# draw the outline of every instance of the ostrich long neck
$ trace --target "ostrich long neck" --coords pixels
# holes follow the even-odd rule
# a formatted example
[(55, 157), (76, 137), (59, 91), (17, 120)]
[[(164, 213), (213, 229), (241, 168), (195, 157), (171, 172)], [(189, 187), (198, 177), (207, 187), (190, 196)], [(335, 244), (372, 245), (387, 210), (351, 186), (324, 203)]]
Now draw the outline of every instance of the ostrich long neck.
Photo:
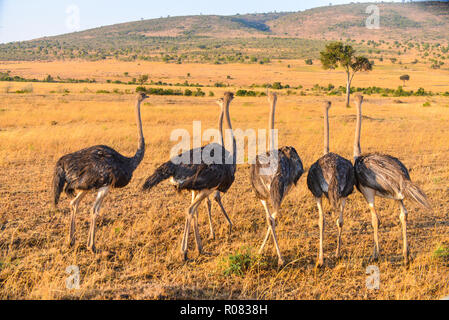
[(134, 156), (131, 160), (133, 170), (135, 170), (141, 162), (143, 160), (145, 152), (145, 143), (143, 133), (142, 123), (141, 116), (140, 108), (141, 104), (141, 101), (139, 100), (136, 105), (135, 109), (136, 119), (138, 130), (138, 148), (135, 155)]
[(218, 123), (220, 135), (221, 141), (221, 143), (223, 147), (225, 146), (224, 141), (223, 125), (224, 111), (224, 107), (222, 103), (221, 106), (221, 111), (219, 119), (219, 125)]
[(230, 130), (233, 142), (233, 148), (232, 152), (233, 156), (233, 164), (235, 167), (236, 163), (237, 153), (236, 155), (237, 150), (236, 141), (234, 135), (230, 118), (229, 110), (229, 106), (231, 102), (231, 99), (227, 99), (224, 103), (225, 103), (225, 113), (227, 124)]
[(275, 146), (274, 137), (275, 115), (276, 108), (277, 98), (273, 98), (272, 102), (271, 103), (270, 113), (269, 120), (269, 151), (273, 150), (274, 146)]
[(358, 102), (357, 109), (357, 121), (355, 134), (354, 149), (354, 159), (355, 159), (361, 156), (361, 149), (360, 142), (361, 136), (362, 116), (362, 102)]
[(328, 109), (329, 108), (325, 107), (324, 118), (324, 155), (328, 154), (329, 152), (329, 114)]

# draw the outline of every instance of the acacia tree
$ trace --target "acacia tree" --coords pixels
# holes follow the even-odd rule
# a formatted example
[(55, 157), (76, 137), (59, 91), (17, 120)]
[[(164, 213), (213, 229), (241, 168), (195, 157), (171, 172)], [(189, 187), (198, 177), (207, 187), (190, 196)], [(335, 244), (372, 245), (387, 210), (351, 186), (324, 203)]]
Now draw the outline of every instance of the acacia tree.
[(325, 46), (326, 47), (324, 51), (320, 52), (320, 59), (324, 69), (334, 69), (341, 67), (344, 69), (347, 75), (346, 98), (346, 106), (349, 107), (350, 101), (350, 90), (352, 81), (356, 73), (360, 71), (372, 71), (373, 65), (365, 56), (356, 56), (354, 48), (349, 45), (345, 45), (341, 42), (333, 42)]
[(141, 75), (138, 80), (139, 84), (143, 85), (144, 84), (149, 80), (149, 75)]
[(400, 78), (401, 81), (403, 81), (404, 85), (405, 88), (405, 82), (410, 80), (410, 76), (408, 75), (402, 75)]

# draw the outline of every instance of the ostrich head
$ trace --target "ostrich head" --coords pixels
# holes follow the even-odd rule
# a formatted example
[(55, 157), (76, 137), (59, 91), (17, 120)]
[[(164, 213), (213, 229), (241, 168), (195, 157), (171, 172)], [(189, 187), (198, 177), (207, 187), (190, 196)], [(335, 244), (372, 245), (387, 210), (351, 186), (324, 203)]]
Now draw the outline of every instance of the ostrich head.
[(144, 92), (140, 93), (137, 96), (137, 101), (140, 102), (141, 102), (148, 98), (148, 94), (147, 96), (146, 93), (142, 93)]
[(219, 99), (215, 102), (221, 107), (223, 107), (224, 103), (224, 99), (222, 98)]
[(276, 103), (277, 99), (277, 94), (274, 92), (270, 92), (267, 94), (268, 100), (268, 102), (271, 104)]
[(325, 101), (324, 104), (324, 109), (327, 111), (330, 109), (332, 104), (331, 101)]
[(228, 103), (228, 102), (230, 103), (234, 98), (234, 94), (230, 92), (226, 92), (224, 93), (224, 97), (223, 99), (224, 103)]
[(364, 97), (365, 96), (358, 94), (360, 95), (356, 95), (355, 97), (358, 104), (359, 105), (361, 105), (363, 103)]

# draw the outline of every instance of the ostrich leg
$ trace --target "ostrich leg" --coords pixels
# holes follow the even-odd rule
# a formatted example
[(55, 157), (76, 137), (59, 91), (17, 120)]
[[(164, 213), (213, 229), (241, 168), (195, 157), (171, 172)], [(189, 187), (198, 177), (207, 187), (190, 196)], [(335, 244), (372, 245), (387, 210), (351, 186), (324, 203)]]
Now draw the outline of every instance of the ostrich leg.
[(367, 188), (361, 188), (362, 192), (369, 206), (371, 212), (372, 224), (374, 231), (374, 243), (373, 254), (371, 258), (372, 261), (378, 261), (380, 252), (378, 233), (379, 225), (379, 218), (375, 208), (375, 192), (373, 189)]
[(101, 188), (98, 193), (95, 203), (91, 210), (91, 222), (88, 237), (88, 241), (87, 245), (88, 249), (92, 251), (94, 253), (96, 253), (95, 240), (95, 234), (96, 220), (98, 216), (100, 209), (104, 199), (108, 193), (110, 188), (109, 186), (107, 187)]
[(219, 191), (217, 191), (214, 197), (214, 200), (217, 202), (221, 209), (223, 214), (228, 222), (229, 226), (229, 231), (230, 235), (232, 233), (232, 229), (233, 225), (222, 203), (221, 199), (221, 195)]
[(322, 204), (322, 198), (316, 198), (318, 210), (319, 210), (319, 220), (320, 238), (319, 257), (316, 266), (321, 268), (324, 264), (323, 243), (324, 233), (324, 214)]
[[(269, 227), (271, 223), (270, 223), (267, 230), (265, 237), (261, 246), (259, 250), (259, 254), (262, 254), (264, 248), (269, 238), (271, 231), (270, 227)], [(267, 205), (265, 201), (261, 200), (261, 202), (267, 212)]]
[[(216, 191), (214, 198), (214, 199), (220, 207), (222, 212), (226, 219), (229, 225), (229, 234), (231, 234), (233, 225), (222, 203), (221, 199), (221, 195), (219, 191)], [(206, 205), (208, 212), (210, 231), (210, 237), (211, 239), (215, 239), (215, 234), (212, 222), (211, 209), (212, 204), (209, 198), (209, 196), (206, 200)]]
[(206, 199), (206, 205), (208, 213), (209, 223), (210, 230), (210, 234), (209, 238), (211, 239), (215, 239), (215, 234), (212, 222), (212, 218), (211, 211), (212, 204), (208, 196)]
[(338, 230), (338, 237), (336, 253), (336, 257), (337, 259), (340, 258), (341, 252), (341, 245), (342, 241), (341, 240), (343, 224), (344, 224), (344, 220), (343, 216), (345, 205), (346, 199), (343, 198), (341, 201), (340, 213), (339, 217), (336, 222)]
[[(267, 235), (271, 234), (273, 238), (276, 250), (278, 257), (278, 266), (282, 266), (284, 264), (284, 260), (281, 254), (278, 243), (277, 236), (275, 231), (276, 219), (277, 211), (272, 214), (270, 212), (266, 201), (261, 201), (263, 206), (264, 206), (266, 213), (266, 217), (268, 226), (268, 230)], [(261, 251), (262, 251), (268, 239), (268, 237), (266, 237), (262, 246), (260, 250)]]
[(265, 236), (262, 244), (259, 250), (259, 254), (262, 254), (264, 248), (267, 242), (271, 232), (270, 228), (268, 226), (268, 229)]
[(378, 239), (379, 219), (373, 202), (369, 204), (372, 218), (372, 224), (374, 231), (374, 246), (373, 250), (372, 261), (378, 261), (380, 253), (379, 238)]
[(77, 214), (78, 207), (81, 201), (85, 196), (88, 192), (86, 191), (80, 191), (74, 200), (72, 200), (70, 204), (72, 208), (71, 219), (70, 225), (69, 236), (68, 240), (69, 246), (74, 246), (75, 242), (75, 228), (76, 230), (75, 224), (76, 212)]
[(401, 210), (400, 218), (402, 226), (403, 246), (403, 254), (405, 266), (409, 264), (409, 251), (407, 239), (407, 223), (408, 213), (406, 209), (402, 200), (399, 203)]
[[(196, 196), (192, 203), (187, 210), (186, 215), (186, 222), (182, 240), (181, 245), (181, 252), (185, 261), (187, 260), (188, 240), (191, 222), (193, 217), (195, 220), (196, 211), (198, 207), (204, 199), (208, 197), (213, 191), (207, 190), (201, 190)], [(196, 244), (199, 252), (202, 253), (202, 246), (197, 223), (197, 219), (194, 223), (194, 231), (196, 240)]]

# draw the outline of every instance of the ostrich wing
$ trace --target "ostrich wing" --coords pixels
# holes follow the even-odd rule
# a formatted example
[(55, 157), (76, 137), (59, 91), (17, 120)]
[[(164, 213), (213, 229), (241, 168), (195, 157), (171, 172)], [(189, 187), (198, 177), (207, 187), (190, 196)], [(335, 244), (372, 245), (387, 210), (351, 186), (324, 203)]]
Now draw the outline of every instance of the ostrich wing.
[(345, 197), (349, 196), (354, 190), (355, 180), (354, 167), (350, 161), (337, 155), (337, 167), (336, 165), (337, 172), (337, 176), (339, 191), (340, 196)]
[[(189, 159), (189, 164), (181, 163), (176, 166), (176, 171), (173, 178), (178, 182), (178, 190), (188, 189), (189, 190), (195, 190), (214, 189), (220, 186), (226, 179), (226, 177), (233, 175), (231, 168), (232, 164), (226, 164), (226, 159), (230, 157), (229, 152), (224, 149), (221, 145), (216, 144), (213, 144), (199, 148), (190, 150), (180, 156), (184, 159)], [(221, 150), (221, 156), (216, 163), (211, 163), (209, 164), (204, 162), (204, 152), (209, 152), (210, 159), (214, 159), (215, 150), (219, 149)], [(195, 153), (198, 153), (202, 156), (200, 164), (194, 164), (194, 157)], [(209, 148), (206, 151), (205, 148)]]
[(94, 146), (62, 157), (60, 161), (63, 162), (66, 176), (68, 184), (66, 190), (74, 189), (85, 190), (98, 189), (109, 184), (115, 187), (122, 187), (128, 184), (132, 176), (132, 171), (129, 166), (129, 159), (121, 155), (110, 147), (104, 146)]
[(307, 185), (309, 189), (316, 198), (321, 198), (323, 194), (323, 192), (328, 192), (328, 182), (325, 180), (322, 169), (319, 163), (319, 161), (318, 161), (313, 164), (309, 170), (307, 178)]
[[(295, 149), (291, 147), (283, 147), (277, 151), (277, 167), (275, 172), (271, 173), (269, 169), (270, 153), (262, 154), (256, 158), (256, 164), (251, 167), (251, 180), (253, 188), (260, 199), (266, 199), (271, 198), (273, 204), (279, 204), (290, 189), (292, 185), (296, 184), (299, 179), (304, 172), (302, 163)], [(267, 175), (263, 170), (266, 170)]]
[(189, 177), (178, 186), (180, 190), (184, 189), (191, 190), (199, 190), (212, 189), (217, 188), (220, 184), (224, 177), (225, 173), (224, 169), (222, 165), (211, 165), (201, 164), (196, 166), (196, 170), (195, 174)]
[(329, 193), (329, 186), (333, 178), (337, 177), (338, 196), (346, 197), (353, 192), (355, 180), (353, 167), (351, 162), (334, 153), (329, 153), (324, 156), (314, 163), (309, 170), (307, 181), (308, 187), (309, 189), (315, 197), (321, 197), (323, 193)]
[(378, 154), (371, 154), (360, 157), (356, 161), (355, 170), (357, 183), (375, 190), (383, 194), (388, 194), (395, 195), (401, 192), (404, 181), (410, 180), (409, 172), (405, 166), (396, 158), (388, 155)]

